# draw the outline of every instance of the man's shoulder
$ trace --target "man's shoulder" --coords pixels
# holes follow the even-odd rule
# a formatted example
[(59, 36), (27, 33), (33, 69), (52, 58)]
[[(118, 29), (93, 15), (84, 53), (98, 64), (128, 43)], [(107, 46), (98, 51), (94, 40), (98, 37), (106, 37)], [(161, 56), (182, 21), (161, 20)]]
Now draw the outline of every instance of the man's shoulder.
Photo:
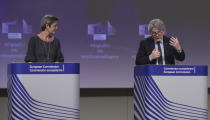
[(148, 44), (152, 42), (153, 42), (152, 37), (148, 37), (143, 40), (141, 40), (141, 44)]
[(170, 37), (166, 36), (163, 36), (163, 40), (168, 41), (170, 40)]

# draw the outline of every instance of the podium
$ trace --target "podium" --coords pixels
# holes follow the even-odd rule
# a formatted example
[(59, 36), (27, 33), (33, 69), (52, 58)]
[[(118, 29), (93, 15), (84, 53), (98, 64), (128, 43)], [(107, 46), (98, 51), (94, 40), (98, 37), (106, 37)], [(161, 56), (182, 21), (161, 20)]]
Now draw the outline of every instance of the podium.
[(79, 63), (12, 63), (8, 65), (8, 92), (9, 110), (9, 120), (76, 120), (80, 119), (79, 98), (80, 100), (80, 88), (79, 73), (80, 75)]
[(136, 66), (134, 69), (134, 75), (135, 79), (134, 88), (134, 120), (194, 120), (208, 120), (208, 107), (207, 103), (208, 95), (207, 91), (208, 89), (207, 85), (208, 67), (206, 66), (179, 65), (146, 65), (144, 66)]

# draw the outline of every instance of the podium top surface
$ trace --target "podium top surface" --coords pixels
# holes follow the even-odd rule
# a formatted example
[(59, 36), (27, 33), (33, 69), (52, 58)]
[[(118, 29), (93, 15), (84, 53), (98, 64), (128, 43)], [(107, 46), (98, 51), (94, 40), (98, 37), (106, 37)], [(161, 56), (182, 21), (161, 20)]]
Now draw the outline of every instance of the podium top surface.
[(8, 64), (8, 73), (11, 74), (80, 74), (80, 64), (78, 63), (10, 63), (12, 64)]
[(143, 65), (139, 66), (136, 66), (134, 69), (134, 74), (137, 75), (156, 75), (160, 76), (158, 75), (169, 76), (208, 76), (208, 66), (204, 65)]

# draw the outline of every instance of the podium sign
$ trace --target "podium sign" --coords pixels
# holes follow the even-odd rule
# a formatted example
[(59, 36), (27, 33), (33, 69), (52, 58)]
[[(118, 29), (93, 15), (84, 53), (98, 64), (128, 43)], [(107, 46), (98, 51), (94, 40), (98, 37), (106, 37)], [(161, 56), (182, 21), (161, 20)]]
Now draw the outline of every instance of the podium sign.
[(137, 120), (186, 120), (184, 119), (193, 120), (208, 120), (208, 107), (207, 103), (208, 95), (207, 91), (208, 89), (207, 85), (208, 67), (206, 66), (200, 66), (178, 65), (147, 65), (143, 66), (136, 66), (134, 72), (135, 81), (134, 86), (134, 119)]
[(9, 120), (62, 120), (78, 120), (80, 113), (79, 105), (80, 91), (80, 85), (79, 76), (80, 72), (79, 67), (79, 63), (13, 63), (8, 65), (8, 88), (9, 110)]

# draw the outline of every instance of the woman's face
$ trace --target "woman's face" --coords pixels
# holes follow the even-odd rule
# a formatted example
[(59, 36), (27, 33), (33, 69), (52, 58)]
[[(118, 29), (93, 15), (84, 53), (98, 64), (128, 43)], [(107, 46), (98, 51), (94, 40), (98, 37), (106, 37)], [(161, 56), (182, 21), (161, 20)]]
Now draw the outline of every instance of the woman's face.
[(52, 23), (50, 27), (47, 23), (46, 27), (45, 31), (46, 29), (49, 33), (50, 34), (55, 34), (57, 29), (58, 29), (58, 21), (56, 21)]

